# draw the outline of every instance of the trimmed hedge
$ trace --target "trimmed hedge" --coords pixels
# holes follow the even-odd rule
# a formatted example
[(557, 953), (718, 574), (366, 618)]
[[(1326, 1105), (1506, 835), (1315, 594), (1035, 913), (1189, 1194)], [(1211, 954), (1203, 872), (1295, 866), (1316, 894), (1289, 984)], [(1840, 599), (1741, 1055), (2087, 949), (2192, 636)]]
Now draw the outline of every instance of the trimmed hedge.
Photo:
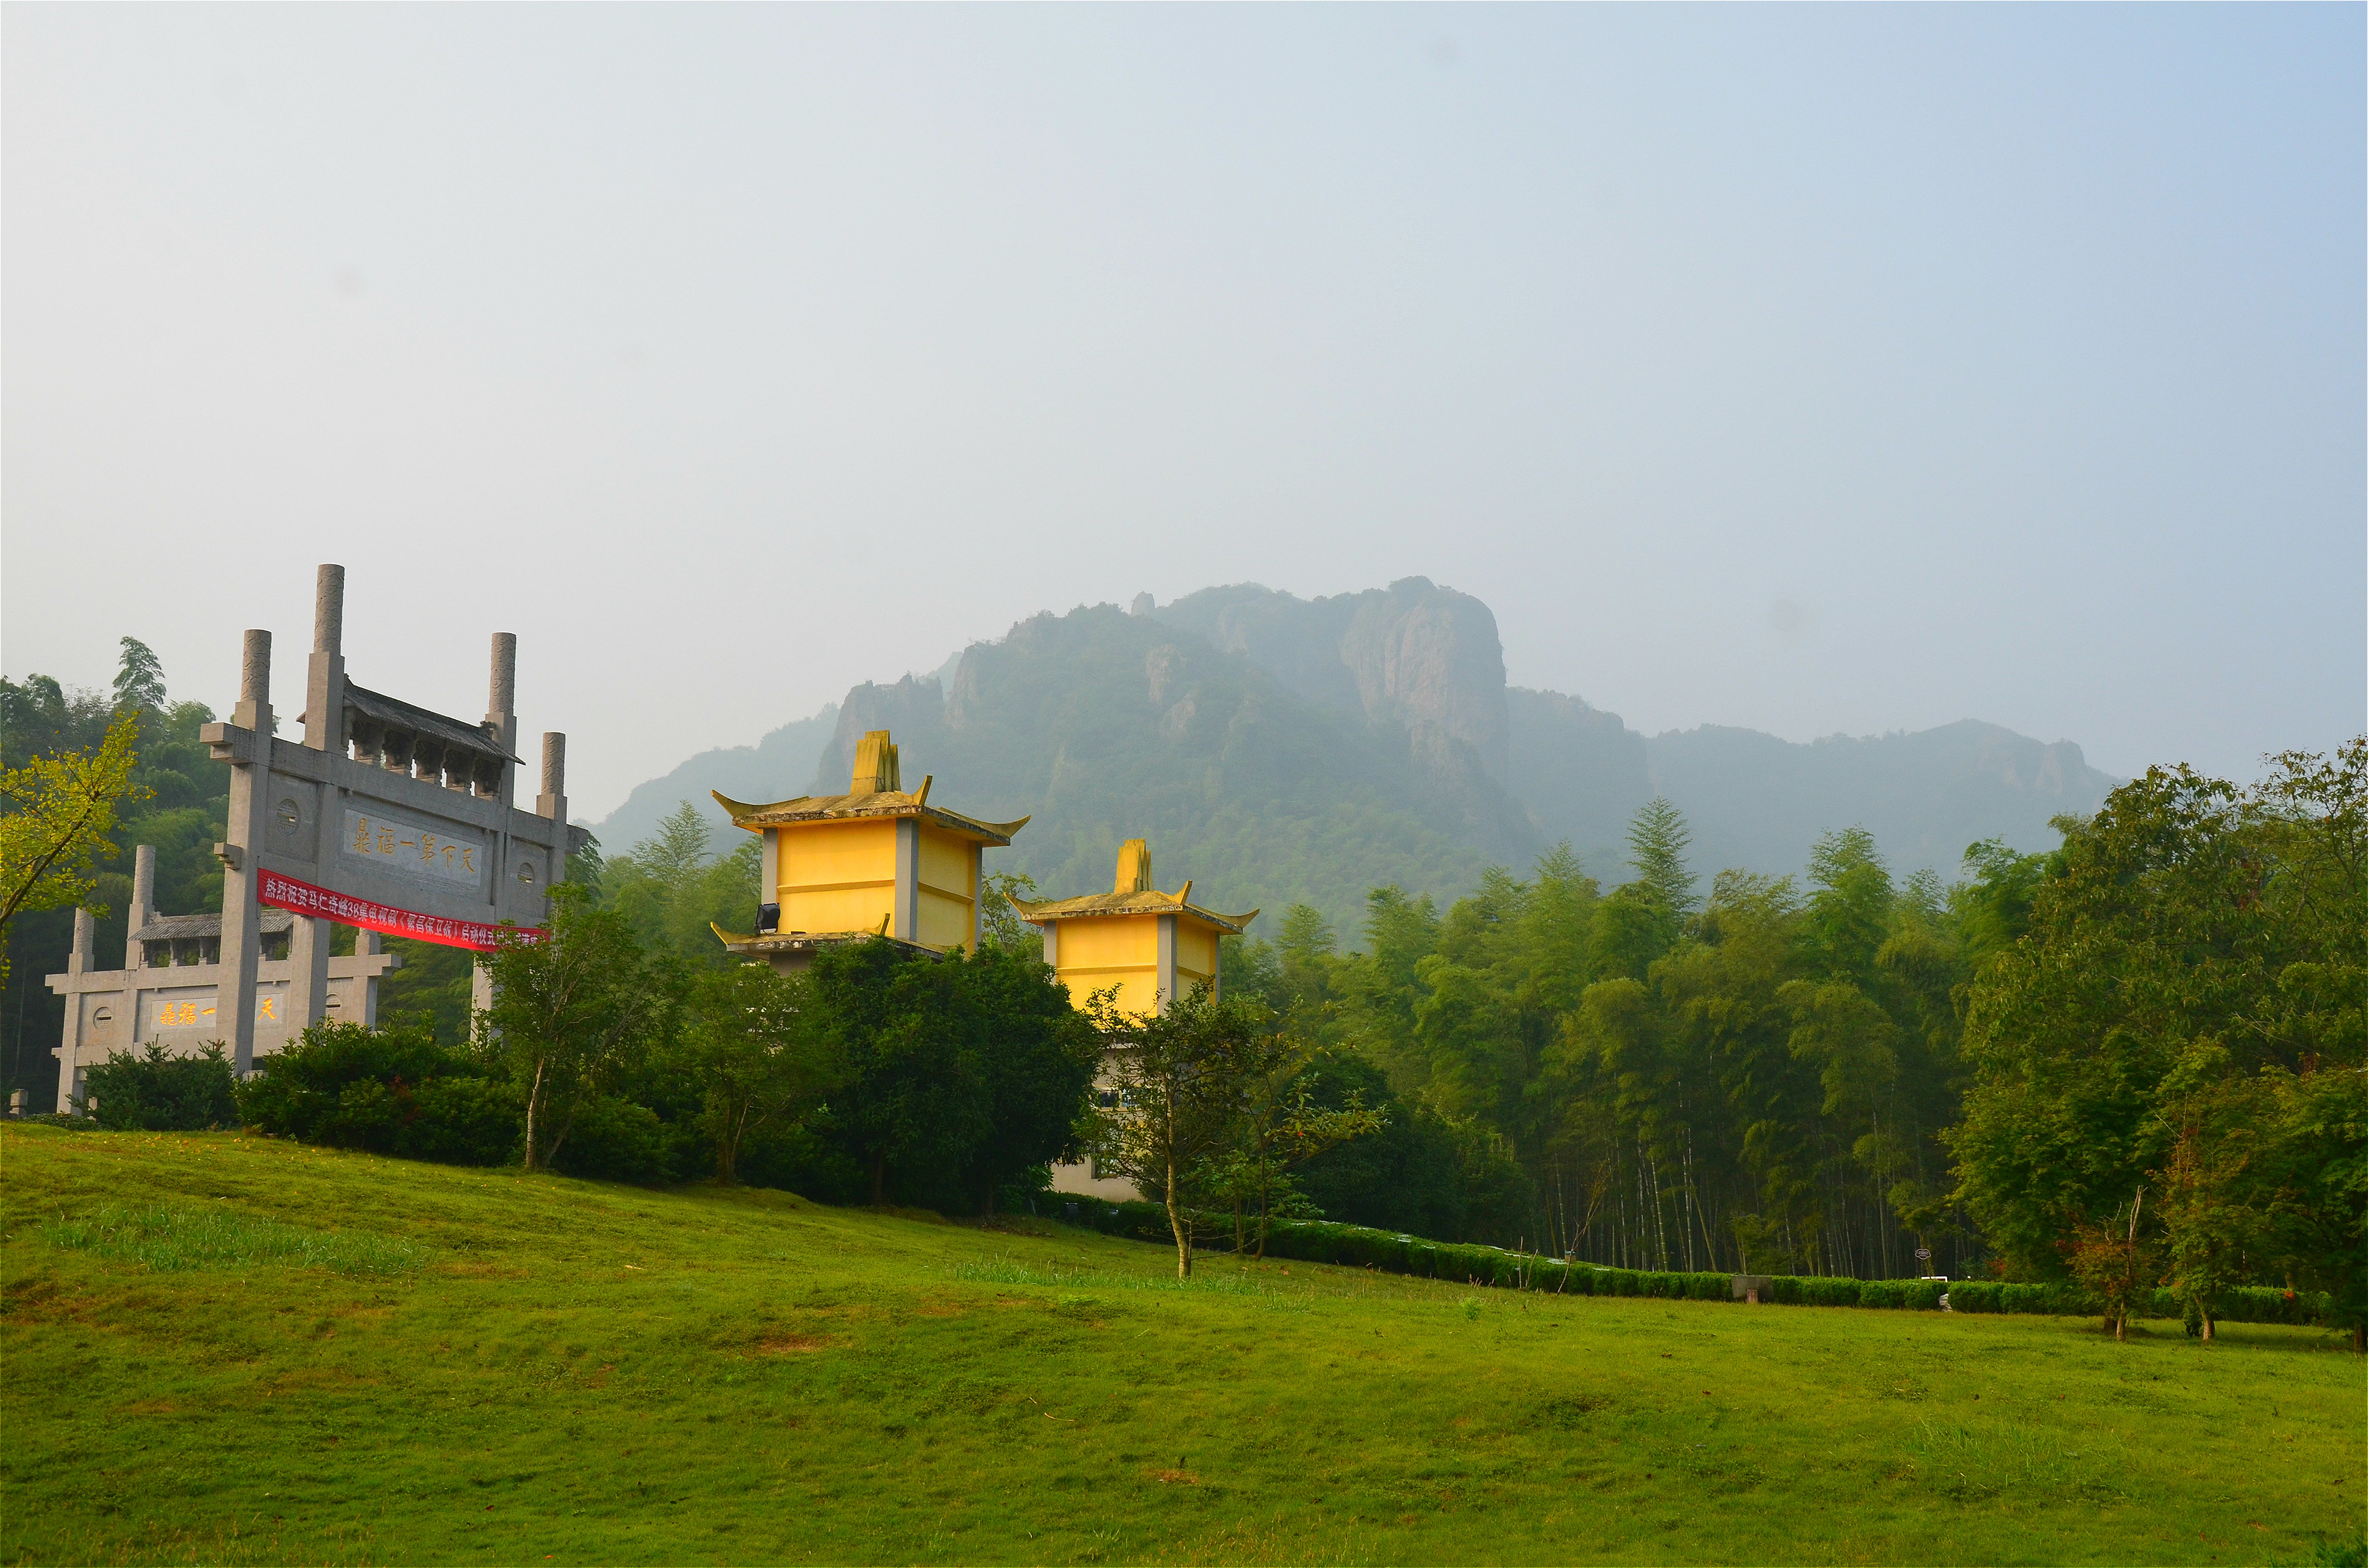
[[(1948, 1286), (1952, 1310), (1981, 1313), (2021, 1313), (2072, 1316), (2101, 1315), (2102, 1305), (2076, 1286), (2066, 1283), (2033, 1284), (1967, 1281)], [(2288, 1291), (2273, 1287), (2236, 1287), (2214, 1297), (2213, 1317), (2221, 1322), (2310, 1325), (2327, 1322), (2330, 1305), (2325, 1292)], [(2175, 1319), (2184, 1316), (2184, 1302), (2175, 1290), (2154, 1289), (2141, 1311), (2141, 1316)]]
[[(1518, 1253), (1485, 1244), (1443, 1243), (1378, 1230), (1324, 1221), (1277, 1221), (1269, 1226), (1266, 1252), (1269, 1256), (1512, 1289), (1525, 1289), (1555, 1293), (1725, 1301), (1734, 1299), (1728, 1273), (1628, 1270)], [(1924, 1310), (1937, 1309), (1942, 1284), (1918, 1280), (1868, 1281), (1811, 1278), (1778, 1278), (1772, 1281), (1770, 1299), (1779, 1302)], [(1104, 1234), (1172, 1245), (1166, 1210), (1152, 1203), (1077, 1199), (1078, 1221)], [(1231, 1239), (1230, 1219), (1202, 1214), (1201, 1233), (1212, 1239)]]
[[(1717, 1301), (1733, 1301), (1730, 1274), (1628, 1270), (1521, 1254), (1482, 1244), (1441, 1243), (1389, 1232), (1326, 1221), (1276, 1221), (1269, 1227), (1268, 1256), (1508, 1288), (1571, 1294)], [(1862, 1280), (1820, 1277), (1774, 1277), (1762, 1299), (1782, 1304), (1939, 1311), (1944, 1292), (1953, 1312), (2096, 1315), (2102, 1310), (2075, 1285), (1911, 1279)], [(2324, 1294), (2250, 1286), (2228, 1290), (2215, 1301), (2214, 1316), (2224, 1322), (2309, 1324), (2325, 1321), (2328, 1301)], [(1076, 1199), (1079, 1222), (1106, 1234), (1172, 1245), (1166, 1210), (1154, 1203)], [(2184, 1304), (2170, 1290), (2156, 1290), (2146, 1316), (2178, 1318)], [(1201, 1214), (1200, 1233), (1211, 1239), (1231, 1240), (1229, 1217)]]

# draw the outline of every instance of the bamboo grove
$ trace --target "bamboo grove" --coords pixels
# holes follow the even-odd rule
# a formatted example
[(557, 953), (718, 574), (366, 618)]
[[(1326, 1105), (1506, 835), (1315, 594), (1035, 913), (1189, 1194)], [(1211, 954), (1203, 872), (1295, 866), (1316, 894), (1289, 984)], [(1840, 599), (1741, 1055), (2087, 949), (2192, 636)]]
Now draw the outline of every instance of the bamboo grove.
[[(2322, 1234), (2280, 1252), (2265, 1239), (2219, 1277), (2267, 1276), (2355, 1245), (2368, 1168), (2361, 1160), (2361, 1074), (2362, 743), (2335, 758), (2283, 757), (2271, 782), (2251, 791), (2162, 769), (2123, 788), (2094, 820), (2059, 822), (2066, 844), (2047, 855), (1975, 844), (1952, 886), (1927, 872), (1895, 878), (1866, 833), (1845, 829), (1819, 840), (1800, 880), (1722, 871), (1703, 882), (1687, 864), (1688, 831), (1676, 808), (1656, 800), (1631, 824), (1629, 881), (1604, 890), (1562, 848), (1520, 877), (1500, 869), (1448, 908), (1385, 888), (1370, 895), (1361, 951), (1348, 954), (1314, 910), (1290, 909), (1272, 944), (1247, 944), (1228, 965), (1228, 987), (1257, 991), (1329, 1061), (1377, 1066), (1398, 1099), (1457, 1131), (1464, 1239), (1520, 1243), (1615, 1267), (1851, 1275), (2062, 1276), (2083, 1232), (2105, 1226), (2159, 1170), (2201, 1157), (2129, 1073), (2094, 1104), (2034, 1091), (2035, 1053), (2078, 1062), (2114, 1029), (2226, 1036), (2218, 1015), (2167, 1024), (2146, 975), (2173, 977), (2209, 955), (2160, 943), (2114, 956), (2127, 995), (2082, 994), (2088, 1011), (2067, 1033), (2068, 998), (2101, 923), (2159, 924), (2165, 902), (2223, 905), (2262, 950), (2248, 960), (2256, 992), (2307, 984), (2321, 1011), (2237, 1052), (2241, 1074), (2298, 1073), (2345, 1106), (2318, 1147), (2317, 1199), (2294, 1186), (2227, 1200), (2248, 1214), (2317, 1204)], [(2151, 1047), (2154, 1079), (2168, 1083), (2181, 1049), (2175, 1040)], [(2192, 863), (2241, 868), (2199, 887)], [(2053, 1187), (2029, 1171), (2065, 1170)]]

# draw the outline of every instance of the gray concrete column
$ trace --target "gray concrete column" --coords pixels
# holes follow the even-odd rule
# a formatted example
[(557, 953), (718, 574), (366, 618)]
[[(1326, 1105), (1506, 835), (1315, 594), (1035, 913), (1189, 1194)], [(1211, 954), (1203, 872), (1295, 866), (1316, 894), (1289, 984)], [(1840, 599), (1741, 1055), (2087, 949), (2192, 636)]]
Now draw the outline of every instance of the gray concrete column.
[(492, 976), (484, 958), (481, 954), (475, 960), (472, 971), (471, 1006), (472, 1010), (471, 1029), (472, 1039), (478, 1028), (475, 1014), (489, 1012), (495, 999), (495, 990)]
[[(516, 755), (518, 734), (515, 699), (517, 634), (498, 631), (492, 636), (489, 705), (485, 722), (494, 728), (495, 737), (506, 758)], [(506, 760), (502, 767), (499, 797), (505, 805), (514, 804), (516, 790), (516, 765)]]
[[(309, 748), (342, 756), (347, 749), (344, 721), (345, 671), (341, 653), (345, 568), (326, 562), (317, 568), (313, 641), (309, 663), (303, 744)], [(328, 920), (299, 915), (291, 936), (288, 1020), (292, 1033), (327, 1017), (328, 965), (334, 928)], [(337, 792), (331, 789), (318, 791), (312, 847), (315, 881), (325, 869), (320, 857), (335, 840)]]
[(323, 564), (317, 570), (313, 644), (309, 665), (304, 722), (304, 745), (343, 756), (347, 749), (344, 725), (345, 669), (341, 648), (345, 569), (339, 564)]
[(134, 970), (143, 967), (145, 947), (139, 941), (139, 934), (154, 917), (155, 846), (142, 844), (135, 846), (131, 900), (128, 915), (125, 968)]
[(299, 915), (295, 920), (290, 941), (288, 1001), (288, 1017), (291, 1036), (329, 1016), (327, 1005), (333, 923), (324, 918)]
[[(377, 1024), (380, 976), (370, 975), (365, 979), (363, 989), (363, 1005), (360, 1021), (365, 1028), (375, 1028)], [(384, 951), (383, 936), (374, 931), (357, 931), (356, 954), (366, 956), (376, 955)]]
[[(536, 814), (564, 824), (565, 809), (564, 773), (566, 738), (564, 733), (543, 733), (540, 788), (535, 808)], [(554, 869), (552, 881), (564, 880), (564, 838), (562, 864)]]
[[(79, 988), (65, 992), (55, 1114), (72, 1114), (75, 1067), (79, 1060), (85, 1002)], [(94, 968), (96, 923), (88, 909), (76, 906), (67, 971), (71, 975), (81, 975)], [(136, 1017), (133, 1026), (136, 1044)]]
[(1163, 1015), (1178, 996), (1177, 958), (1177, 915), (1161, 914), (1157, 918), (1156, 985), (1157, 997), (1156, 1011)]
[(912, 817), (896, 818), (895, 883), (893, 892), (893, 921), (890, 935), (908, 942), (917, 941), (918, 883), (917, 879), (918, 821)]
[(220, 977), (215, 1006), (217, 1028), (224, 1026), (234, 1071), (242, 1076), (252, 1071), (257, 967), (260, 954), (259, 904), (256, 899), (257, 847), (268, 812), (265, 802), (272, 745), (272, 712), (269, 698), (271, 640), (268, 631), (250, 630), (245, 633), (240, 699), (233, 722), (254, 736), (246, 761), (233, 761), (228, 807), (227, 836), (222, 847), (224, 873)]

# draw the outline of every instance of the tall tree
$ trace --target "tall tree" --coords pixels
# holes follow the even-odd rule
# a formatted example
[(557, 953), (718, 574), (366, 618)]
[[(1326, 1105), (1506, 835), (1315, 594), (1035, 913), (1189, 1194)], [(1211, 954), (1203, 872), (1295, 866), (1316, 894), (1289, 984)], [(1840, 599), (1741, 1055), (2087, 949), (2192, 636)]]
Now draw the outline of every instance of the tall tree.
[(727, 1187), (737, 1182), (740, 1153), (748, 1137), (761, 1128), (792, 1122), (819, 1105), (838, 1082), (838, 1066), (828, 1033), (814, 1014), (809, 982), (803, 976), (781, 976), (762, 963), (746, 963), (699, 976), (684, 1024), (684, 1058), (703, 1096), (698, 1123), (714, 1145), (716, 1181)]
[(561, 882), (551, 889), (551, 915), (541, 931), (510, 931), (486, 960), (496, 992), (492, 1008), (479, 1017), (479, 1039), (504, 1059), (525, 1098), (524, 1166), (529, 1170), (545, 1167), (559, 1153), (582, 1109), (613, 1085), (640, 1052), (660, 1040), (671, 1021), (679, 984), (668, 965), (649, 960), (620, 915), (593, 905), (588, 890)]
[[(1952, 1133), (1962, 1200), (2021, 1268), (2060, 1273), (2064, 1245), (2132, 1210), (2141, 1186), (2172, 1195), (2154, 1210), (2190, 1233), (2172, 1242), (2178, 1268), (2212, 1274), (2212, 1254), (2238, 1249), (2260, 1266), (2317, 1269), (2320, 1262), (2275, 1222), (2284, 1186), (2320, 1187), (2323, 1177), (2238, 1151), (2227, 1139), (2260, 1137), (2265, 1110), (2230, 1114), (2226, 1097), (2292, 1082), (2300, 1099), (2304, 1083), (2368, 1064), (2368, 888), (2362, 880), (2368, 836), (2368, 737), (2328, 757), (2287, 754), (2266, 781), (2248, 790), (2181, 768), (2157, 768), (2116, 790), (2093, 820), (2072, 827), (2057, 867), (2034, 892), (2028, 934), (1986, 964), (1968, 992), (1964, 1050), (1975, 1074), (1962, 1126)], [(2296, 1143), (2323, 1172), (2351, 1169), (2359, 1157), (2342, 1116), (2311, 1121), (2328, 1131)], [(2341, 1253), (2350, 1245), (2319, 1230), (2310, 1246)], [(2207, 1235), (2233, 1215), (2247, 1216), (2241, 1234)]]
[(1679, 809), (1665, 798), (1657, 795), (1636, 812), (1627, 832), (1631, 865), (1637, 874), (1636, 881), (1654, 894), (1666, 908), (1681, 918), (1694, 910), (1699, 902), (1694, 892), (1696, 879), (1687, 864), (1686, 852), (1691, 843), (1691, 832)]
[(1179, 1280), (1191, 1274), (1195, 1235), (1194, 1205), (1207, 1197), (1257, 1088), (1277, 1066), (1283, 1046), (1258, 1010), (1238, 1000), (1216, 1001), (1198, 989), (1156, 1014), (1126, 1014), (1116, 1009), (1106, 994), (1097, 995), (1089, 1010), (1110, 1051), (1109, 1071), (1118, 1086), (1118, 1106), (1099, 1112), (1094, 1153), (1101, 1166), (1164, 1202), (1176, 1247)]
[(139, 710), (160, 711), (165, 707), (166, 692), (161, 664), (153, 650), (135, 637), (121, 637), (120, 666), (111, 685), (117, 712)]
[(990, 1105), (982, 1060), (982, 1028), (975, 1002), (962, 983), (958, 963), (915, 956), (882, 937), (835, 949), (817, 957), (810, 971), (815, 998), (844, 1073), (829, 1106), (849, 1153), (868, 1177), (871, 1203), (887, 1203), (893, 1177), (940, 1183), (961, 1169), (986, 1133)]
[(992, 945), (952, 967), (977, 1034), (976, 1070), (985, 1098), (983, 1124), (962, 1165), (964, 1188), (976, 1197), (982, 1217), (992, 1213), (997, 1189), (1028, 1170), (1077, 1153), (1079, 1123), (1090, 1104), (1091, 1089), (1102, 1053), (1101, 1039), (1042, 962), (1021, 949)]

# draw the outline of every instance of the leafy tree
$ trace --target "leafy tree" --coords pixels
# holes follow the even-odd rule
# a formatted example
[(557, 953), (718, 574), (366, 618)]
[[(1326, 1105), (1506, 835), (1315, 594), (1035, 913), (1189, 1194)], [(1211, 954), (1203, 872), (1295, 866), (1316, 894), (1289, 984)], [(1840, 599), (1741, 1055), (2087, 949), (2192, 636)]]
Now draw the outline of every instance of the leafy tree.
[(112, 683), (115, 708), (118, 712), (139, 710), (161, 711), (165, 706), (166, 690), (162, 666), (154, 652), (138, 639), (128, 636), (120, 638), (120, 663)]
[(1664, 797), (1657, 795), (1634, 815), (1627, 836), (1637, 883), (1662, 906), (1681, 919), (1693, 912), (1699, 903), (1693, 892), (1696, 880), (1685, 862), (1691, 835), (1679, 810)]
[(1262, 1258), (1273, 1217), (1323, 1218), (1292, 1180), (1292, 1171), (1334, 1147), (1373, 1133), (1386, 1124), (1386, 1114), (1363, 1104), (1360, 1092), (1351, 1089), (1345, 1103), (1329, 1105), (1317, 1101), (1304, 1053), (1278, 1034), (1275, 1063), (1260, 1080), (1253, 1081), (1227, 1145), (1212, 1162), (1207, 1189), (1233, 1211), (1236, 1249)]
[(988, 873), (982, 880), (978, 918), (980, 949), (1019, 953), (1041, 962), (1042, 949), (1042, 931), (1020, 917), (1013, 903), (1015, 897), (1032, 899), (1038, 892), (1034, 880), (1023, 872)]
[(486, 960), (495, 988), (494, 1006), (480, 1017), (480, 1037), (488, 1051), (497, 1051), (524, 1098), (524, 1165), (530, 1171), (554, 1161), (586, 1107), (604, 1095), (638, 1054), (663, 1038), (672, 1020), (677, 983), (669, 965), (649, 960), (619, 913), (594, 907), (586, 891), (566, 882), (551, 888), (551, 914), (541, 931), (508, 931)]
[(76, 905), (93, 890), (97, 858), (115, 853), (108, 835), (122, 805), (146, 798), (150, 791), (133, 780), (137, 715), (127, 713), (112, 722), (97, 749), (31, 757), (25, 765), (0, 770), (0, 801), (6, 801), (6, 815), (0, 815), (0, 964), (6, 964), (5, 935), (19, 913)]
[(741, 835), (732, 852), (719, 858), (711, 849), (712, 828), (691, 801), (685, 801), (663, 820), (657, 832), (625, 853), (601, 861), (598, 868), (599, 902), (622, 915), (645, 950), (667, 953), (691, 967), (722, 970), (733, 961), (717, 942), (711, 926), (747, 929), (757, 903), (761, 864), (761, 842), (753, 835)]
[(977, 1070), (985, 1098), (983, 1125), (962, 1161), (962, 1185), (977, 1198), (981, 1215), (991, 1214), (998, 1188), (1027, 1170), (1079, 1153), (1078, 1125), (1089, 1103), (1102, 1052), (1102, 1040), (1046, 967), (1023, 949), (996, 945), (952, 966), (977, 1032)]
[(1337, 1110), (1360, 1105), (1375, 1113), (1381, 1124), (1369, 1135), (1335, 1144), (1313, 1155), (1295, 1173), (1296, 1185), (1308, 1202), (1331, 1220), (1454, 1241), (1469, 1240), (1461, 1144), (1452, 1128), (1427, 1107), (1400, 1100), (1379, 1068), (1353, 1050), (1333, 1050), (1313, 1056), (1297, 1081), (1315, 1107)]
[(834, 949), (818, 956), (809, 971), (815, 999), (844, 1074), (829, 1103), (841, 1139), (867, 1178), (872, 1204), (887, 1202), (892, 1176), (926, 1180), (959, 1170), (987, 1132), (990, 1101), (981, 1053), (983, 1030), (973, 998), (961, 981), (960, 965), (915, 956), (882, 937)]
[(2125, 1207), (2126, 1225), (2119, 1213), (2101, 1222), (2079, 1221), (2059, 1244), (2066, 1255), (2070, 1273), (2104, 1308), (2105, 1324), (2118, 1341), (2125, 1339), (2127, 1324), (2142, 1294), (2153, 1285), (2158, 1265), (2154, 1249), (2140, 1230), (2146, 1189), (2139, 1187)]
[(2368, 1068), (2319, 1066), (2300, 1074), (2266, 1073), (2271, 1104), (2260, 1135), (2259, 1186), (2268, 1220), (2265, 1241), (2271, 1268), (2287, 1268), (2291, 1283), (2328, 1292), (2334, 1325), (2349, 1330), (2354, 1352), (2368, 1354)]
[(1156, 1014), (1124, 1014), (1114, 1007), (1110, 994), (1097, 994), (1089, 1014), (1109, 1046), (1109, 1073), (1117, 1084), (1119, 1104), (1095, 1115), (1094, 1153), (1102, 1167), (1164, 1202), (1177, 1249), (1178, 1279), (1190, 1278), (1194, 1246), (1194, 1206), (1210, 1195), (1221, 1159), (1237, 1146), (1236, 1136), (1254, 1095), (1278, 1065), (1284, 1050), (1261, 1012), (1240, 1001), (1215, 1001), (1199, 989)]
[[(2100, 1267), (2106, 1217), (2137, 1210), (2139, 1192), (2152, 1193), (2164, 1263), (2201, 1328), (2209, 1324), (2214, 1292), (2245, 1280), (2323, 1281), (2357, 1345), (2368, 1320), (2361, 1276), (2368, 1118), (2360, 1073), (2368, 1050), (2368, 892), (2362, 862), (2368, 837), (2368, 739), (2325, 757), (2289, 753), (2251, 790), (2177, 769), (2156, 769), (2115, 792), (2093, 821), (2078, 824), (2032, 900), (2028, 934), (1984, 965), (1970, 988), (1965, 1045), (1977, 1074), (1956, 1132), (1961, 1197), (2021, 1267), (2043, 1271), (2056, 1253), (2076, 1274)], [(2132, 1228), (2120, 1245), (2142, 1249), (2150, 1238)]]
[(716, 1181), (726, 1186), (737, 1183), (740, 1151), (752, 1131), (790, 1121), (818, 1107), (838, 1080), (829, 1038), (814, 1016), (810, 985), (803, 976), (781, 976), (763, 963), (745, 963), (699, 977), (685, 1032), (686, 1065), (703, 1093), (698, 1123), (713, 1143)]

